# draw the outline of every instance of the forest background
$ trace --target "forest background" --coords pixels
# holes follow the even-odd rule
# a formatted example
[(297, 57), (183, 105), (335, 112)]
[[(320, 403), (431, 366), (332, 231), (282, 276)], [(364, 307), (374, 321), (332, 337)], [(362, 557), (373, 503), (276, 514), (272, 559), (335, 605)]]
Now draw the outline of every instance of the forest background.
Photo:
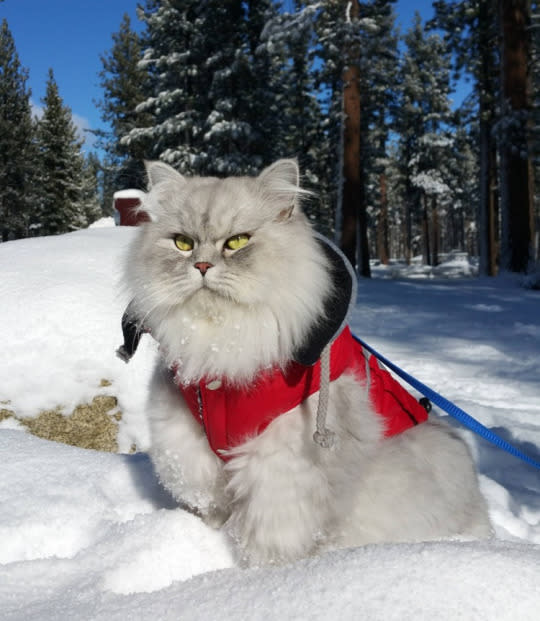
[[(145, 188), (143, 159), (163, 159), (185, 174), (218, 175), (254, 174), (279, 157), (298, 157), (304, 184), (317, 194), (305, 207), (315, 227), (337, 240), (362, 275), (370, 276), (370, 262), (409, 261), (421, 254), (424, 264), (437, 265), (441, 254), (459, 250), (479, 259), (480, 273), (494, 275), (499, 271), (531, 272), (540, 257), (539, 149), (540, 13), (536, 0), (440, 0), (433, 2), (433, 17), (424, 24), (419, 16), (403, 35), (396, 26), (395, 0), (287, 2), (287, 10), (273, 0), (147, 0), (137, 8), (140, 23), (132, 24), (127, 14), (113, 36), (111, 49), (102, 53), (99, 80), (103, 95), (97, 104), (110, 131), (98, 132), (99, 154), (83, 152), (70, 109), (64, 104), (51, 68), (40, 119), (32, 113), (27, 70), (22, 66), (6, 19), (0, 29), (0, 223), (1, 240), (62, 233), (84, 227), (112, 212), (112, 193), (125, 188)], [(471, 84), (470, 94), (456, 108), (450, 99), (457, 80)]]

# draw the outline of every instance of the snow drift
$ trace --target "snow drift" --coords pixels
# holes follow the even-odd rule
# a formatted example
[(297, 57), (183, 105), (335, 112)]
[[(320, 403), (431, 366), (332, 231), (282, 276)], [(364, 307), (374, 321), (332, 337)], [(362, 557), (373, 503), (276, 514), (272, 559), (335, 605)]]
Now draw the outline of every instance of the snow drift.
[[(101, 453), (41, 440), (28, 434), (13, 416), (0, 421), (0, 503), (0, 607), (3, 619), (161, 619), (403, 619), (407, 618), (537, 620), (540, 608), (540, 472), (463, 431), (475, 455), (495, 530), (495, 539), (485, 542), (444, 541), (426, 544), (391, 544), (336, 551), (286, 566), (245, 570), (235, 567), (233, 551), (225, 537), (177, 507), (157, 483), (145, 450), (149, 446), (143, 404), (156, 345), (147, 336), (133, 361), (126, 366), (113, 355), (121, 340), (119, 321), (126, 302), (117, 278), (133, 229), (99, 227), (66, 235), (1, 244), (0, 321), (3, 361), (0, 370), (0, 406), (23, 418), (35, 416), (44, 408), (64, 406), (66, 411), (98, 394), (113, 394), (118, 398), (120, 450), (126, 453), (134, 443), (140, 452), (133, 455)], [(362, 283), (351, 327), (379, 350), (538, 460), (540, 456), (540, 318), (537, 292), (518, 289), (512, 280), (377, 280)]]

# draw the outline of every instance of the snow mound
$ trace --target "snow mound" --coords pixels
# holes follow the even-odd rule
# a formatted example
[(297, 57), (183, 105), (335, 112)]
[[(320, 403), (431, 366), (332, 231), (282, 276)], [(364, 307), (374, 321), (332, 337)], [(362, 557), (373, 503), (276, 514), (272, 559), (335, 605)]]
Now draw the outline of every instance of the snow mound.
[[(127, 453), (134, 442), (143, 452), (149, 445), (143, 405), (157, 347), (147, 336), (128, 366), (114, 356), (121, 339), (120, 319), (127, 302), (119, 279), (126, 248), (136, 231), (125, 227), (98, 227), (66, 235), (0, 244), (0, 336), (5, 364), (0, 366), (0, 607), (2, 621), (76, 619), (119, 620), (333, 619), (381, 621), (408, 619), (538, 621), (540, 606), (540, 474), (534, 469), (463, 431), (476, 460), (495, 531), (494, 540), (479, 542), (450, 541), (410, 545), (391, 544), (336, 551), (286, 566), (244, 570), (236, 566), (232, 545), (223, 532), (215, 531), (179, 507), (160, 489), (147, 454), (108, 454), (45, 441), (29, 435), (14, 418), (1, 418), (2, 410), (11, 410), (22, 416), (36, 416), (41, 409), (63, 405), (66, 410), (99, 394), (115, 394), (122, 417), (119, 426), (120, 450)], [(511, 279), (428, 279), (362, 281), (352, 319), (353, 330), (391, 359), (454, 402), (535, 459), (540, 460), (540, 407), (539, 402), (540, 332), (537, 291), (520, 289)]]

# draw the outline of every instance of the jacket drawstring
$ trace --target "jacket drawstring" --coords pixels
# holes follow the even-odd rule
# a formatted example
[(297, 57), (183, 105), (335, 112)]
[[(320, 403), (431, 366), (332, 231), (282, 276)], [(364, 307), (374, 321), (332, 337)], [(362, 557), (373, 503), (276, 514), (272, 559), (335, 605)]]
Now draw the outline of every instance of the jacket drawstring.
[(328, 408), (330, 384), (330, 361), (331, 343), (326, 345), (321, 354), (320, 377), (319, 399), (318, 404), (316, 418), (316, 430), (313, 436), (314, 441), (323, 448), (333, 448), (335, 441), (335, 433), (326, 427), (326, 419)]

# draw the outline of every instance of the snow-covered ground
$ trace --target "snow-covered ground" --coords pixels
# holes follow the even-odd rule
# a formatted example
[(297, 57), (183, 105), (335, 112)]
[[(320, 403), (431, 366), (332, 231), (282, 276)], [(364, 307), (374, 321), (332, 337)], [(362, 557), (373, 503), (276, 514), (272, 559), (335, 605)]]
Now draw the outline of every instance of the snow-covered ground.
[[(236, 567), (227, 540), (195, 517), (177, 508), (157, 484), (145, 451), (149, 440), (144, 415), (146, 385), (156, 348), (150, 337), (145, 337), (133, 361), (127, 366), (113, 354), (121, 339), (119, 322), (127, 300), (118, 282), (124, 252), (135, 231), (125, 228), (99, 227), (66, 235), (0, 244), (0, 341), (3, 349), (0, 370), (0, 408), (12, 410), (20, 417), (36, 416), (39, 410), (63, 405), (66, 411), (98, 394), (115, 394), (122, 416), (119, 435), (120, 450), (127, 453), (134, 442), (140, 454), (107, 454), (49, 442), (30, 435), (13, 417), (0, 421), (0, 617), (4, 620), (101, 619), (105, 620), (148, 619), (333, 619), (398, 620), (411, 619), (540, 620), (540, 472), (465, 432), (473, 449), (497, 536), (490, 542), (441, 542), (411, 545), (388, 544), (333, 552), (288, 566), (245, 570)], [(518, 288), (512, 279), (440, 279), (404, 280), (377, 279), (361, 283), (352, 321), (353, 330), (376, 348), (539, 461), (540, 457), (540, 293)]]

